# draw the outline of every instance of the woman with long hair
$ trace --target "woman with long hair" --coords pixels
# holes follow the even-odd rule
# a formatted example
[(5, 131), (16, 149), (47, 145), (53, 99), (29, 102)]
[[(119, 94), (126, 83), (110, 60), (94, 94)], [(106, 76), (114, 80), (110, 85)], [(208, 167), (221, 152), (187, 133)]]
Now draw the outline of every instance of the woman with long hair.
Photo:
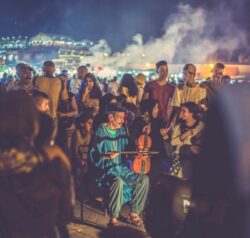
[(118, 91), (119, 95), (124, 95), (126, 98), (126, 103), (130, 103), (136, 105), (137, 101), (138, 93), (138, 89), (135, 78), (130, 74), (126, 74), (128, 73), (124, 74), (121, 80), (120, 85)]
[(96, 77), (91, 73), (87, 73), (84, 78), (85, 86), (82, 91), (80, 95), (81, 103), (82, 108), (94, 108), (95, 114), (97, 114), (99, 109), (100, 100), (102, 96), (102, 92), (98, 85)]
[(202, 132), (204, 129), (204, 123), (200, 119), (200, 109), (198, 104), (192, 102), (188, 102), (181, 105), (180, 119), (180, 123), (179, 123), (174, 127), (172, 136), (171, 141), (171, 145), (175, 147), (172, 157), (173, 157), (172, 165), (170, 169), (170, 175), (186, 179), (189, 179), (192, 170), (192, 166), (194, 158), (198, 155), (200, 151), (201, 137)]
[(158, 101), (157, 101), (153, 99), (146, 99), (141, 101), (140, 106), (141, 115), (135, 119), (131, 128), (130, 129), (131, 133), (130, 133), (133, 140), (134, 142), (142, 133), (143, 135), (146, 126), (150, 126), (150, 131), (149, 135), (152, 139), (152, 150), (158, 151), (160, 152), (159, 157), (163, 157), (164, 155), (164, 150), (163, 139), (161, 133), (161, 129), (164, 128), (164, 123), (162, 119), (160, 119), (158, 115), (159, 113)]

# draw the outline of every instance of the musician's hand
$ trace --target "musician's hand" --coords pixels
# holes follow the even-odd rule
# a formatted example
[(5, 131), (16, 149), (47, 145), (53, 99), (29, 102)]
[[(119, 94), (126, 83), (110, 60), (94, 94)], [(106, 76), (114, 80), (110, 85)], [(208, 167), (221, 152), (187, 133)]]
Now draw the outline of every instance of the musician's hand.
[(146, 125), (143, 129), (143, 134), (144, 132), (145, 134), (146, 130), (149, 135), (151, 131), (151, 126), (150, 125)]
[(165, 139), (168, 139), (169, 137), (169, 135), (168, 134), (171, 128), (170, 127), (168, 128), (161, 128), (160, 131), (161, 136)]
[(109, 155), (109, 158), (114, 159), (118, 157), (119, 153), (113, 153)]

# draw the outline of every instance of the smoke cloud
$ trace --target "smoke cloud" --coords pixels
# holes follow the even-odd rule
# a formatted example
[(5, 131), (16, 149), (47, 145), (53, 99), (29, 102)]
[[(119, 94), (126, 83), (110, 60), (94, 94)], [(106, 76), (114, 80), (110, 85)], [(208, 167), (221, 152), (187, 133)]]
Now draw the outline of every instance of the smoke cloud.
[[(247, 47), (247, 37), (244, 31), (242, 31), (234, 21), (230, 10), (224, 5), (217, 6), (216, 10), (207, 11), (203, 8), (194, 8), (187, 4), (178, 4), (177, 12), (170, 15), (164, 25), (163, 34), (161, 37), (153, 39), (147, 42), (143, 42), (143, 36), (138, 33), (133, 38), (133, 43), (129, 45), (121, 52), (117, 52), (108, 57), (104, 54), (96, 53), (94, 63), (101, 65), (106, 65), (118, 67), (134, 67), (156, 62), (159, 60), (165, 59), (170, 63), (185, 63), (189, 62), (196, 63), (206, 63), (210, 60), (211, 61), (216, 52), (223, 52), (224, 61), (229, 61), (232, 57), (233, 52), (240, 47)], [(99, 42), (101, 46), (105, 45), (107, 52), (112, 52), (108, 45), (103, 39)]]

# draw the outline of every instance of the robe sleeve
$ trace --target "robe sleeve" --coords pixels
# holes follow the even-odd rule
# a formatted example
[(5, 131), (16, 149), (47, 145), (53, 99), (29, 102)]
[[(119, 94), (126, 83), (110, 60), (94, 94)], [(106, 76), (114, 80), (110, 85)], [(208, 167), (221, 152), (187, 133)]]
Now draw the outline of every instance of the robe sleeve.
[(89, 152), (89, 158), (91, 162), (95, 165), (95, 167), (102, 169), (104, 169), (104, 159), (102, 153), (103, 155), (103, 145), (101, 139), (98, 135), (98, 130), (97, 130), (92, 139), (92, 140)]
[(171, 145), (175, 146), (181, 144), (182, 142), (180, 138), (181, 137), (181, 133), (180, 126), (178, 125), (174, 127), (171, 141)]

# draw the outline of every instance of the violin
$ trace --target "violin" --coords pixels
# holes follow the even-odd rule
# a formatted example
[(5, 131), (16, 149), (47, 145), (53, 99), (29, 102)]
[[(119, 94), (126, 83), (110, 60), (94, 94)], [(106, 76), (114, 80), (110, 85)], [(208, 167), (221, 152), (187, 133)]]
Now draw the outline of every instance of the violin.
[[(147, 150), (148, 152), (152, 145), (152, 140), (149, 136), (148, 129), (146, 129), (144, 134), (140, 135), (137, 141), (137, 148), (139, 152), (138, 153), (135, 157), (131, 167), (134, 172), (138, 174), (146, 174), (150, 171), (151, 165), (150, 159), (151, 161), (151, 159), (149, 155), (151, 154), (146, 152)], [(144, 151), (147, 153), (140, 153), (140, 151)]]

